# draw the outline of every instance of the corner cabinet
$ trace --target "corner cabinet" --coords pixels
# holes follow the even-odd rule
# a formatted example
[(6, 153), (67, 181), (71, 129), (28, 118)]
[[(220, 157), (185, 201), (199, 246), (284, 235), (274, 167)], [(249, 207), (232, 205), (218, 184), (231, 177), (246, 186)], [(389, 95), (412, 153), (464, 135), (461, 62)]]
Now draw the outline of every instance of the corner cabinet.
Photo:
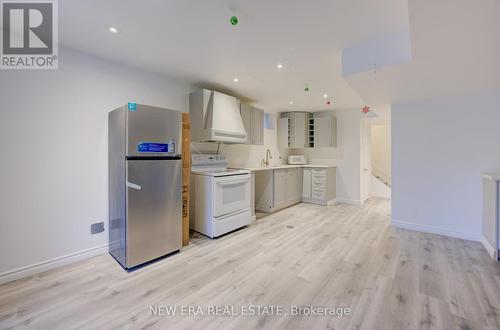
[(337, 122), (336, 117), (329, 113), (288, 112), (287, 112), (281, 114), (278, 120), (278, 143), (280, 148), (329, 148), (337, 146)]
[(308, 139), (308, 126), (309, 118), (310, 114), (306, 112), (290, 112), (288, 113), (282, 113), (278, 121), (278, 126), (279, 146), (283, 148), (303, 148), (307, 147)]
[(256, 201), (256, 210), (264, 212), (273, 212), (287, 207), (300, 202), (302, 198), (302, 168), (298, 167), (297, 168), (275, 169), (274, 170), (258, 171), (255, 177), (255, 187)]
[(245, 130), (247, 133), (247, 144), (258, 145), (264, 145), (264, 111), (256, 108), (248, 104), (242, 103), (241, 102), (240, 111)]

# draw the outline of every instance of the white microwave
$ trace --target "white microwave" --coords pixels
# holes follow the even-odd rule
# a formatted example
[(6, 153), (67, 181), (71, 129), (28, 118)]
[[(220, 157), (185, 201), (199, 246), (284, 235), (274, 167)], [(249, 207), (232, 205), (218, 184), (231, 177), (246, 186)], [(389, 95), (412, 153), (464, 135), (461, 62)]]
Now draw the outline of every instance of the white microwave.
[(288, 158), (288, 164), (293, 165), (302, 165), (307, 164), (307, 157), (304, 155), (289, 155)]

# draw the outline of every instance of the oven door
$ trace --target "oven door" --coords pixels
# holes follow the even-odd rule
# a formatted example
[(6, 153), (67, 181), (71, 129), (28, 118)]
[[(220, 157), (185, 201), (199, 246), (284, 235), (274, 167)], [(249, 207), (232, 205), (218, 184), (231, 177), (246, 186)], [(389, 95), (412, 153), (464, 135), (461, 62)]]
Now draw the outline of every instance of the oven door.
[(236, 175), (221, 177), (214, 177), (214, 197), (213, 201), (214, 217), (218, 217), (226, 215), (250, 208), (251, 199), (250, 198), (251, 189), (250, 180), (250, 174), (245, 174), (241, 175)]

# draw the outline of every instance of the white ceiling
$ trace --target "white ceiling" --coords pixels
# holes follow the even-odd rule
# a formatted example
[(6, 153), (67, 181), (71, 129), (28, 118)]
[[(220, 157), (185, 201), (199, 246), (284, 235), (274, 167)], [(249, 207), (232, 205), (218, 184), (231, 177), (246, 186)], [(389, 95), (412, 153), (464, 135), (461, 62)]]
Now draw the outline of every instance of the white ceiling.
[[(269, 111), (305, 109), (309, 110), (342, 109), (362, 106), (365, 102), (342, 77), (340, 53), (343, 48), (364, 40), (408, 27), (408, 9), (406, 0), (318, 0), (311, 1), (283, 0), (232, 0), (152, 0), (148, 1), (126, 0), (59, 0), (61, 44), (119, 62), (184, 80), (197, 86), (214, 88), (231, 93), (253, 102)], [(231, 26), (228, 19), (233, 15), (239, 16), (240, 23), (236, 26)], [(120, 34), (112, 34), (107, 29), (108, 24), (115, 26), (120, 30)], [(327, 107), (324, 92), (333, 97), (333, 105)], [(304, 93), (304, 86), (308, 82), (311, 91)], [(285, 65), (281, 71), (275, 67), (278, 63)], [(239, 79), (238, 83), (232, 82), (235, 77)], [(290, 100), (294, 100), (294, 106), (289, 105)], [(360, 85), (351, 80), (352, 85)]]

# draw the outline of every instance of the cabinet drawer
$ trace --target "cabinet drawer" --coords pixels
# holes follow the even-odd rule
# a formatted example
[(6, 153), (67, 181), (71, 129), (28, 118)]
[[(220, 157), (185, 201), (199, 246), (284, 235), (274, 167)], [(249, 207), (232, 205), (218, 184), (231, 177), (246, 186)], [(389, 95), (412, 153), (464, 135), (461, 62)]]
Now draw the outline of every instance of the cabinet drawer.
[(326, 186), (326, 181), (324, 180), (320, 180), (318, 181), (313, 181), (312, 184), (312, 188), (314, 189), (321, 188), (319, 189), (324, 189)]
[(314, 173), (313, 171), (312, 176), (312, 181), (315, 182), (313, 181), (321, 182), (325, 182), (326, 180), (326, 173)]
[(323, 189), (312, 189), (312, 199), (319, 200), (325, 200), (325, 190)]
[(312, 168), (312, 173), (315, 174), (319, 174), (326, 175), (326, 169), (322, 168)]

